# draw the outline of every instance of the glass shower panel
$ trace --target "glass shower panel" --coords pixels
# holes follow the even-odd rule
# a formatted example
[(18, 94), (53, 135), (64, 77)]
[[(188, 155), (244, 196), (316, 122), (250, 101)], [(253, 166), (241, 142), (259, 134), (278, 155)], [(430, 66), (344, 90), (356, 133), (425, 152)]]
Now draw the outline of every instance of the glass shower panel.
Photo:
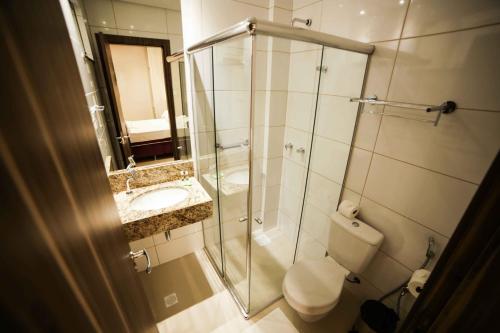
[(212, 259), (216, 267), (222, 275), (223, 269), (223, 264), (221, 234), (219, 222), (218, 201), (218, 187), (216, 159), (215, 134), (215, 117), (213, 105), (214, 98), (212, 62), (213, 54), (212, 47), (193, 54), (190, 58), (190, 69), (193, 84), (191, 89), (193, 89), (192, 95), (195, 140), (197, 153), (195, 155), (197, 159), (197, 175), (200, 182), (203, 187), (213, 200), (213, 216), (203, 221), (203, 228), (205, 247)]
[(256, 36), (257, 48), (255, 70), (256, 80), (253, 160), (252, 209), (253, 215), (251, 245), (251, 268), (250, 309), (253, 314), (282, 296), (282, 281), (287, 270), (293, 264), (297, 240), (301, 209), (304, 193), (312, 136), (313, 124), (321, 65), (322, 47), (318, 45), (272, 37)]
[(325, 47), (323, 53), (323, 60), (316, 114), (313, 120), (314, 126), (312, 148), (310, 164), (306, 179), (306, 192), (302, 208), (299, 245), (296, 260), (320, 258), (324, 256), (328, 248), (329, 231), (331, 222), (329, 216), (337, 209), (342, 189), (351, 148), (358, 110), (358, 103), (350, 102), (350, 97), (360, 97), (362, 90), (368, 55)]
[(217, 44), (213, 48), (214, 97), (215, 123), (215, 136), (219, 198), (219, 212), (222, 235), (225, 278), (233, 292), (239, 299), (246, 311), (249, 307), (248, 250), (248, 224), (251, 218), (248, 213), (249, 177), (249, 142), (251, 106), (251, 87), (252, 37), (246, 37)]

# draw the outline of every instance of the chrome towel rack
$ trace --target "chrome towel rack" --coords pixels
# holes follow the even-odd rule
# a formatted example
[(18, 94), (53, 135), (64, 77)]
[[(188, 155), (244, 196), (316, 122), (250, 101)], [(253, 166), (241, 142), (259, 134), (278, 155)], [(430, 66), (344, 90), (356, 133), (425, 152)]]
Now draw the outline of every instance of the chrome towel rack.
[(414, 118), (406, 117), (401, 115), (390, 113), (385, 112), (364, 111), (368, 113), (377, 115), (394, 117), (413, 120), (432, 123), (436, 126), (438, 125), (441, 115), (451, 113), (455, 111), (457, 106), (455, 102), (451, 101), (447, 101), (438, 106), (432, 105), (431, 106), (425, 105), (416, 104), (400, 102), (379, 100), (377, 96), (371, 96), (373, 97), (361, 98), (350, 98), (350, 102), (366, 103), (367, 104), (384, 105), (412, 109), (422, 110), (428, 113), (431, 112), (437, 112), (436, 118), (433, 120)]

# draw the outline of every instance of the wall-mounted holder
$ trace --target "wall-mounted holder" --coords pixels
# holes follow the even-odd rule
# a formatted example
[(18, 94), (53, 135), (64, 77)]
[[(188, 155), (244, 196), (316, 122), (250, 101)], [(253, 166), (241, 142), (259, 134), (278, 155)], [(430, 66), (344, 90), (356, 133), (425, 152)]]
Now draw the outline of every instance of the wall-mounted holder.
[(405, 117), (401, 115), (390, 113), (385, 112), (385, 110), (382, 112), (366, 111), (362, 111), (368, 113), (377, 115), (394, 117), (413, 120), (424, 122), (433, 123), (435, 127), (438, 125), (440, 118), (442, 114), (447, 114), (451, 113), (455, 111), (457, 107), (456, 103), (452, 101), (444, 101), (441, 105), (437, 106), (432, 106), (400, 102), (379, 100), (377, 96), (371, 96), (373, 97), (361, 98), (350, 98), (351, 102), (365, 103), (367, 104), (384, 105), (397, 107), (402, 108), (422, 110), (428, 113), (437, 111), (438, 112), (434, 120), (433, 120)]

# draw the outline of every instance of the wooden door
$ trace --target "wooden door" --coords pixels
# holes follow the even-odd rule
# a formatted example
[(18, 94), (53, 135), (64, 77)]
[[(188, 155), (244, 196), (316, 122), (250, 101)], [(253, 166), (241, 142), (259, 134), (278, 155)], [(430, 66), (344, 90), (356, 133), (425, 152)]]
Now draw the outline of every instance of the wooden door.
[(151, 311), (138, 277), (128, 256), (129, 248), (124, 235), (100, 154), (73, 51), (59, 2), (55, 0), (39, 1), (17, 0), (0, 2), (0, 59), (2, 63), (2, 87), (0, 94), (3, 105), (0, 114), (0, 212), (1, 230), (0, 255), (2, 270), (0, 277), (0, 302), (2, 310), (2, 332), (157, 332)]
[(166, 60), (167, 56), (171, 53), (169, 40), (127, 36), (113, 35), (97, 33), (96, 38), (103, 67), (106, 84), (112, 107), (117, 132), (121, 133), (121, 143), (123, 148), (125, 165), (127, 164), (127, 157), (131, 155), (129, 136), (127, 132), (125, 120), (120, 101), (119, 92), (111, 55), (110, 44), (136, 45), (145, 46), (160, 47), (162, 50), (163, 76), (165, 85), (170, 127), (173, 148), (173, 156), (175, 160), (180, 159), (180, 155), (177, 129), (176, 124), (175, 107), (173, 95), (173, 87), (171, 75), (171, 66)]

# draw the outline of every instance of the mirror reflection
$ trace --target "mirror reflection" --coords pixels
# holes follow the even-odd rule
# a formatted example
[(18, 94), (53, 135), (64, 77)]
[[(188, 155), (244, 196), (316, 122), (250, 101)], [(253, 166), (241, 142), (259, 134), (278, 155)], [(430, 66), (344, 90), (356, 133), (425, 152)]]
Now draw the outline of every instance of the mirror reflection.
[(131, 156), (139, 166), (183, 159), (188, 159), (190, 155), (188, 119), (185, 100), (185, 94), (182, 85), (184, 73), (183, 66), (178, 63), (172, 66), (166, 62), (166, 56), (170, 54), (170, 44), (168, 40), (126, 36), (118, 36), (99, 33), (97, 37), (99, 47), (102, 58), (102, 65), (110, 102), (116, 136), (120, 149), (117, 158), (125, 162), (122, 167), (127, 164)]

